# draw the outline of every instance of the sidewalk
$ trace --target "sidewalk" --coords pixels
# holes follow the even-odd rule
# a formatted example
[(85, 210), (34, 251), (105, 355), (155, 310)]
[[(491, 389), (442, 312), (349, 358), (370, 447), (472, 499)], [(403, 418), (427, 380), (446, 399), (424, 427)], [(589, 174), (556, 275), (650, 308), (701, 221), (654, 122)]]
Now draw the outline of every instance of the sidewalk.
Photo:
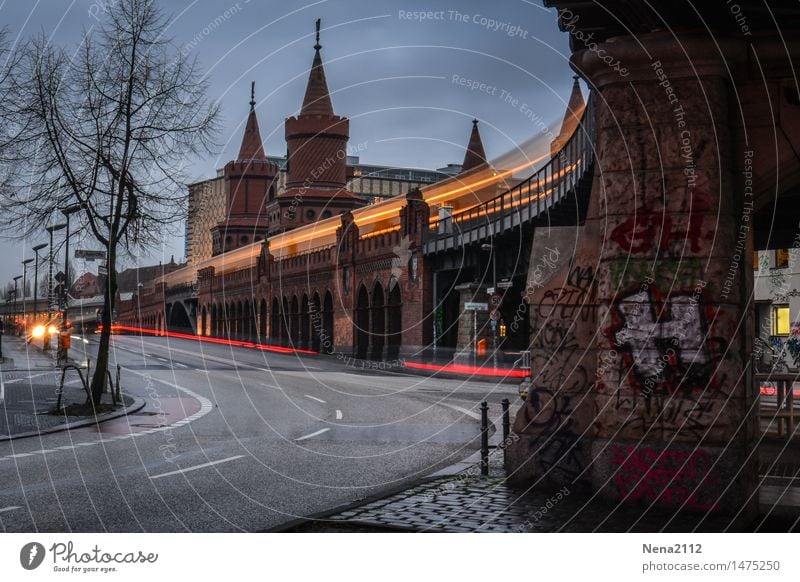
[[(37, 435), (75, 428), (119, 417), (142, 407), (145, 402), (123, 394), (123, 406), (117, 406), (111, 411), (95, 415), (79, 416), (67, 416), (63, 414), (53, 414), (58, 401), (57, 388), (60, 382), (62, 371), (55, 367), (52, 355), (25, 343), (22, 338), (5, 336), (3, 340), (3, 353), (5, 361), (0, 364), (0, 441)], [(71, 369), (66, 376), (61, 402), (62, 409), (67, 406), (86, 402), (86, 393), (77, 372)], [(111, 404), (111, 396), (107, 392), (103, 398), (103, 404)]]

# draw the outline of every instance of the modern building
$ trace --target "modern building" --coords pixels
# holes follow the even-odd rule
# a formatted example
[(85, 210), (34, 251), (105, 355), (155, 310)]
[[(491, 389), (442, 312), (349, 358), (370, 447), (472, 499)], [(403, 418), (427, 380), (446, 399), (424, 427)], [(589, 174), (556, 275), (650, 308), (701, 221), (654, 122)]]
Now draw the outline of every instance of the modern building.
[(790, 339), (794, 337), (800, 340), (800, 248), (782, 248), (755, 252), (753, 258), (754, 280), (754, 297), (756, 304), (756, 332), (760, 341), (756, 352), (763, 362), (768, 363), (772, 357), (783, 357), (785, 363), (794, 368), (800, 361), (794, 361)]

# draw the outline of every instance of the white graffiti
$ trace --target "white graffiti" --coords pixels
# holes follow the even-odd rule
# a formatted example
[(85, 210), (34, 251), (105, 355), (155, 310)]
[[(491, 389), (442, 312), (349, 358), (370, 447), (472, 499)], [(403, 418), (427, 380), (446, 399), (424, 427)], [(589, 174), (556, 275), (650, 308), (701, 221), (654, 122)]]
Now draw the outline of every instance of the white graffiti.
[(679, 363), (685, 366), (706, 363), (708, 359), (702, 347), (703, 335), (700, 307), (696, 296), (680, 296), (670, 298), (667, 303), (669, 319), (656, 317), (656, 306), (652, 304), (646, 291), (640, 291), (626, 297), (617, 305), (625, 320), (625, 326), (615, 334), (617, 345), (629, 347), (632, 351), (634, 367), (637, 373), (645, 377), (657, 376), (663, 371), (666, 365)]

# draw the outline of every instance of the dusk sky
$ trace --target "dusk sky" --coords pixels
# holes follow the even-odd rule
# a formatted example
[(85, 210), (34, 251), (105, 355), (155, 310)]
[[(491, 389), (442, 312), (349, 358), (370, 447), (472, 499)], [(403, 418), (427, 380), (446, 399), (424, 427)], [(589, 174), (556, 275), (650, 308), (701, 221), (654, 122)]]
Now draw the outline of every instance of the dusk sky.
[[(313, 55), (315, 19), (322, 18), (322, 55), (336, 113), (350, 118), (350, 149), (364, 163), (425, 168), (435, 168), (462, 161), (473, 118), (478, 118), (487, 155), (493, 159), (542, 131), (532, 119), (543, 119), (557, 133), (569, 96), (573, 74), (568, 65), (568, 35), (557, 30), (555, 10), (543, 8), (540, 1), (510, 0), (489, 3), (475, 0), (450, 1), (322, 0), (315, 2), (176, 0), (162, 3), (163, 10), (173, 18), (170, 32), (178, 49), (197, 56), (210, 78), (209, 97), (222, 103), (223, 121), (216, 154), (205, 159), (186, 159), (193, 179), (208, 178), (237, 153), (248, 108), (250, 81), (256, 81), (257, 111), (267, 154), (285, 154), (284, 118), (299, 111)], [(0, 0), (0, 25), (7, 28), (11, 43), (44, 31), (58, 45), (73, 46), (113, 5), (113, 0), (42, 0), (26, 2)], [(9, 240), (10, 233), (1, 233), (0, 281), (4, 285), (22, 271), (21, 260), (32, 256), (31, 246), (46, 240)], [(143, 264), (183, 258), (183, 237), (167, 236), (163, 246), (139, 260)], [(97, 268), (76, 262), (76, 274)], [(74, 240), (75, 246), (92, 247)], [(418, 11), (427, 12), (421, 21)]]

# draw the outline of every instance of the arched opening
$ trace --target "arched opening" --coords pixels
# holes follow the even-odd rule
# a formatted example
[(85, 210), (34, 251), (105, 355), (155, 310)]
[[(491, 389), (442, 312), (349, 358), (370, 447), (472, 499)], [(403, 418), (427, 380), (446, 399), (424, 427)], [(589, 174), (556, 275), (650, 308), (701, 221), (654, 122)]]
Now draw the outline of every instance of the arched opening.
[(242, 323), (243, 332), (242, 335), (242, 339), (246, 341), (252, 341), (252, 331), (251, 320), (252, 318), (251, 313), (250, 304), (249, 300), (245, 300), (243, 304)]
[(291, 345), (294, 347), (299, 347), (300, 341), (300, 333), (299, 326), (300, 322), (299, 315), (299, 305), (297, 297), (293, 295), (292, 297), (290, 313), (290, 335)]
[(383, 350), (385, 342), (385, 335), (386, 331), (385, 320), (386, 316), (385, 311), (385, 303), (383, 287), (380, 282), (376, 282), (372, 292), (371, 323), (370, 333), (371, 345), (370, 358), (374, 360), (381, 360), (383, 357)]
[(362, 284), (359, 289), (357, 296), (357, 300), (355, 312), (355, 347), (356, 357), (360, 359), (366, 359), (368, 353), (369, 339), (369, 295), (366, 287)]
[(244, 305), (242, 301), (238, 301), (237, 304), (237, 336), (236, 336), (238, 340), (245, 340), (245, 316)]
[(280, 316), (281, 335), (282, 345), (286, 346), (290, 345), (289, 320), (290, 319), (289, 312), (289, 302), (287, 298), (283, 297)]
[(330, 291), (326, 291), (322, 313), (323, 333), (321, 336), (321, 348), (324, 353), (331, 354), (333, 353), (335, 349), (333, 303), (332, 295)]
[(399, 357), (400, 347), (402, 343), (402, 302), (400, 290), (400, 286), (397, 280), (393, 278), (390, 282), (387, 306), (387, 340), (388, 344), (387, 353), (387, 359), (394, 360)]
[(307, 349), (310, 345), (310, 336), (311, 336), (309, 307), (308, 296), (304, 294), (301, 301), (300, 308), (300, 344), (303, 349)]
[(314, 351), (320, 352), (321, 344), (323, 344), (324, 340), (323, 336), (324, 332), (323, 315), (321, 307), (319, 294), (315, 291), (310, 306), (311, 313), (310, 317), (311, 329), (311, 349)]
[(269, 329), (271, 343), (276, 344), (280, 344), (281, 342), (280, 304), (278, 298), (273, 296), (270, 318), (270, 331)]
[(218, 322), (218, 317), (217, 304), (211, 304), (211, 327), (210, 336), (217, 336), (218, 332), (217, 328)]
[(201, 309), (201, 320), (200, 325), (198, 331), (198, 335), (204, 336), (208, 334), (207, 327), (207, 310), (204, 304)]
[(260, 303), (259, 322), (259, 343), (266, 343), (267, 333), (267, 304), (266, 299), (262, 299)]
[(184, 333), (193, 333), (192, 324), (189, 316), (183, 304), (179, 302), (177, 302), (170, 305), (167, 323), (167, 330)]

